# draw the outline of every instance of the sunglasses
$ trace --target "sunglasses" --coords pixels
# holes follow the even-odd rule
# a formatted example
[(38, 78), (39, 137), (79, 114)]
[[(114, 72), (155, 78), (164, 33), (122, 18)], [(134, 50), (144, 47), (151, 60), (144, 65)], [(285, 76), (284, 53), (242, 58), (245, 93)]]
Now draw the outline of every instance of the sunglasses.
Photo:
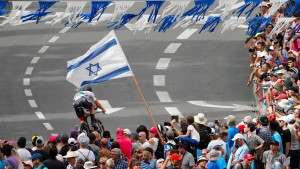
[(143, 153), (139, 151), (135, 151), (135, 153), (139, 153), (137, 154)]

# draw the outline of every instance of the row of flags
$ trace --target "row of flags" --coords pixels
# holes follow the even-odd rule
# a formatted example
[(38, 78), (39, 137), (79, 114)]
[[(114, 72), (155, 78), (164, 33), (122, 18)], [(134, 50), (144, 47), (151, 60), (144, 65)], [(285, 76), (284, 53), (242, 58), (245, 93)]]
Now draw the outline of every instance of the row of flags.
[[(116, 30), (124, 26), (133, 31), (140, 31), (146, 29), (146, 34), (152, 30), (161, 32), (165, 32), (172, 27), (174, 29), (179, 27), (186, 28), (191, 25), (198, 24), (204, 25), (199, 30), (200, 34), (204, 29), (213, 32), (218, 25), (222, 22), (221, 33), (230, 29), (233, 30), (236, 26), (231, 27), (231, 25), (241, 25), (249, 19), (254, 10), (262, 3), (262, 0), (246, 0), (239, 2), (239, 0), (218, 0), (218, 6), (209, 12), (210, 7), (215, 3), (215, 0), (177, 0), (168, 1), (158, 0), (147, 0), (143, 2), (139, 1), (61, 1), (0, 1), (0, 15), (1, 19), (0, 26), (9, 24), (13, 26), (29, 23), (38, 23), (43, 22), (50, 25), (58, 24), (62, 24), (76, 28), (83, 24), (96, 25), (101, 22), (105, 24), (107, 28)], [(288, 3), (288, 0), (271, 0), (272, 5), (267, 16), (263, 17), (255, 18), (250, 19), (249, 24), (248, 35), (256, 33), (255, 30), (260, 29), (252, 25), (256, 24), (265, 23), (284, 3)], [(135, 3), (145, 3), (145, 6), (137, 13), (130, 13), (129, 10)], [(66, 7), (65, 11), (50, 11), (55, 9), (54, 5), (66, 3)], [(300, 5), (297, 2), (289, 11), (290, 14), (300, 12), (296, 7)], [(38, 10), (32, 11), (28, 10), (32, 3), (39, 3)], [(115, 7), (113, 13), (106, 13), (106, 9)], [(12, 9), (10, 10), (7, 9), (8, 3), (11, 3)], [(220, 14), (213, 14), (218, 11)], [(85, 9), (90, 5), (90, 9)]]

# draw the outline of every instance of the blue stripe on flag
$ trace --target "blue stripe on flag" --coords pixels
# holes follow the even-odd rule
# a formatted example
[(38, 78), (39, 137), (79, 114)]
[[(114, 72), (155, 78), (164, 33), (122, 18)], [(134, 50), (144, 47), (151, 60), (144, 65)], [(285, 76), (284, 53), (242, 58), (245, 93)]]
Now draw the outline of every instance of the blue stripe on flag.
[(116, 45), (117, 45), (117, 41), (114, 39), (113, 39), (101, 46), (89, 55), (82, 60), (74, 64), (69, 66), (67, 69), (67, 73), (68, 73), (74, 69), (75, 69), (81, 66), (81, 65), (86, 63), (98, 56), (100, 54), (104, 52), (110, 48)]
[(129, 66), (125, 66), (121, 68), (109, 73), (110, 74), (107, 74), (96, 79), (88, 81), (83, 81), (81, 85), (79, 86), (82, 86), (93, 83), (98, 83), (102, 82), (107, 81), (119, 75), (127, 72), (130, 71)]

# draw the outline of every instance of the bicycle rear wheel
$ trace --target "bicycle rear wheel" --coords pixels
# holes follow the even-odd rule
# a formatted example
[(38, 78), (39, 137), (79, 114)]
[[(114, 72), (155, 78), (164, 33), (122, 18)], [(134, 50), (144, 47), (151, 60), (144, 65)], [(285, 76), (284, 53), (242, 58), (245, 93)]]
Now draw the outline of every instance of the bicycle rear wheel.
[(102, 137), (102, 135), (104, 131), (104, 126), (101, 121), (100, 119), (96, 118), (95, 121), (95, 126), (97, 127), (97, 131), (98, 131), (101, 137)]
[(88, 134), (90, 133), (90, 129), (87, 123), (81, 123), (80, 128), (80, 132), (86, 132), (84, 133)]

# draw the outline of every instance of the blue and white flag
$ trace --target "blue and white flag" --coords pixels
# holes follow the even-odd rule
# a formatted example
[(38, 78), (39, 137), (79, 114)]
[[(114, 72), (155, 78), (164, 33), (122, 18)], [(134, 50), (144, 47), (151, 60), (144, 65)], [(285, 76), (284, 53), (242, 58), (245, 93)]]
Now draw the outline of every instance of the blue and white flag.
[(88, 84), (94, 83), (98, 83), (114, 79), (126, 77), (133, 76), (133, 72), (132, 72), (128, 62), (124, 53), (113, 30), (108, 34), (103, 39), (93, 46), (83, 55), (75, 59), (68, 61), (67, 66), (67, 75), (66, 79), (73, 84), (78, 88)]

